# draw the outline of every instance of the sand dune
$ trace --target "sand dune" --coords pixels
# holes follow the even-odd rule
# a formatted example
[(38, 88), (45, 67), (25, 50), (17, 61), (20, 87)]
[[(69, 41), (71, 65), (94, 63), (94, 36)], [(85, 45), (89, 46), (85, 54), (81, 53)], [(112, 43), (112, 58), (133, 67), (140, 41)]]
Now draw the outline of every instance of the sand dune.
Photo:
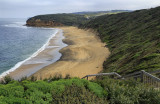
[(109, 55), (110, 53), (108, 49), (106, 48), (104, 43), (102, 43), (96, 34), (91, 32), (76, 28), (77, 27), (61, 27), (61, 28), (64, 32), (65, 39), (62, 41), (68, 44), (68, 46), (60, 50), (60, 53), (62, 53), (62, 56), (60, 60), (50, 65), (43, 68), (33, 75), (39, 78), (47, 78), (56, 74), (62, 74), (62, 76), (66, 76), (64, 75), (69, 74), (73, 77), (80, 77), (80, 78), (88, 74), (95, 74), (99, 72), (103, 69), (103, 63)]

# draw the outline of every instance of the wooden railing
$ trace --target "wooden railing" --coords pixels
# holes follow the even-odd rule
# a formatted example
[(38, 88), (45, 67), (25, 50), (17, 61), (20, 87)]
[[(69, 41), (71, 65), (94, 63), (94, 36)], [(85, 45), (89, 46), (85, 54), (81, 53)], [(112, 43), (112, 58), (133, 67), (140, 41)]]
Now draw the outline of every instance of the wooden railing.
[(156, 88), (160, 88), (160, 78), (158, 78), (152, 75), (151, 74), (144, 71), (142, 71), (142, 81), (145, 85), (146, 84), (150, 85)]
[(151, 74), (153, 74), (160, 73), (159, 69), (158, 71), (151, 72), (149, 73), (143, 70), (138, 72), (137, 72), (123, 76), (124, 79), (127, 79), (134, 78), (135, 80), (140, 79), (143, 84), (144, 82), (144, 84), (152, 86), (156, 88), (160, 88), (160, 78), (157, 77)]
[(84, 76), (82, 79), (87, 78), (88, 81), (88, 77), (97, 76), (109, 76), (114, 75), (118, 77), (119, 78), (123, 77), (122, 76), (115, 72), (110, 72), (112, 73), (102, 73), (89, 75)]
[(112, 75), (116, 76), (117, 79), (121, 79), (126, 80), (132, 78), (136, 80), (136, 82), (139, 78), (141, 82), (147, 85), (153, 86), (154, 87), (158, 89), (160, 89), (160, 78), (157, 77), (152, 75), (153, 74), (160, 74), (160, 70), (155, 71), (151, 72), (149, 72), (149, 73), (143, 70), (136, 72), (123, 76), (122, 76), (115, 72), (107, 73), (101, 73), (97, 74), (87, 75), (81, 79), (87, 78), (87, 81), (89, 77), (96, 76), (114, 76)]

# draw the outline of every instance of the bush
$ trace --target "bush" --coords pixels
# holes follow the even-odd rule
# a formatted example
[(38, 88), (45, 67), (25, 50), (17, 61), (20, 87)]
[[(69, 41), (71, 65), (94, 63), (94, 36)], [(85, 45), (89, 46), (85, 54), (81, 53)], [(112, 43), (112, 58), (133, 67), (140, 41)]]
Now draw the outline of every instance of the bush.
[(97, 80), (97, 83), (101, 84), (103, 87), (108, 93), (107, 99), (109, 100), (111, 104), (160, 104), (160, 91), (158, 91), (150, 87), (146, 86), (139, 82), (135, 82), (134, 80), (125, 81), (121, 80), (117, 80), (106, 78), (102, 80)]
[(55, 81), (49, 81), (48, 83), (48, 80), (44, 81), (40, 80), (37, 81), (33, 80), (11, 81), (7, 84), (0, 84), (0, 103), (5, 104), (5, 103), (8, 104), (21, 104), (25, 103), (30, 104), (45, 104), (56, 103), (54, 104), (61, 103), (67, 103), (65, 102), (72, 103), (85, 103), (89, 102), (95, 104), (100, 102), (106, 102), (105, 98), (103, 97), (107, 95), (107, 92), (99, 85), (93, 82), (90, 82), (87, 80), (75, 78), (71, 78), (73, 79), (62, 79)]
[(9, 82), (13, 80), (10, 76), (5, 76), (4, 79), (4, 83), (8, 84)]

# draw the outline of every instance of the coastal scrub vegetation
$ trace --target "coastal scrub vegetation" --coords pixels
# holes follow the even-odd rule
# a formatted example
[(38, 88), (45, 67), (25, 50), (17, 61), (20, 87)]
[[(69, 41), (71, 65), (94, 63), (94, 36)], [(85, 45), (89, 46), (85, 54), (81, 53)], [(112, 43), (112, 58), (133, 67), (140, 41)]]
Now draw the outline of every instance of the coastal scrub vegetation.
[(84, 15), (86, 18), (91, 19), (98, 17), (96, 16), (108, 15), (112, 14), (116, 14), (124, 12), (132, 12), (129, 10), (113, 10), (109, 11), (99, 11), (85, 12), (76, 12), (72, 14), (77, 14)]
[[(31, 26), (62, 26), (60, 25), (69, 26), (76, 26), (81, 25), (85, 23), (91, 19), (92, 19), (98, 16), (107, 14), (107, 15), (119, 13), (124, 12), (130, 12), (126, 10), (114, 10), (110, 11), (106, 11), (90, 12), (82, 12), (70, 13), (54, 14), (39, 15), (32, 17), (27, 20), (27, 23), (30, 23), (26, 25)], [(49, 24), (49, 20), (50, 22), (53, 21), (57, 23), (58, 24), (53, 25)], [(39, 25), (35, 22), (38, 21), (42, 21), (39, 24)]]
[(55, 21), (64, 25), (70, 26), (74, 26), (72, 25), (77, 26), (80, 24), (81, 24), (85, 23), (88, 19), (83, 15), (73, 14), (68, 14), (62, 13), (64, 14), (55, 14), (41, 15), (36, 16), (28, 19), (27, 21), (33, 21), (34, 22), (38, 19), (42, 21)]
[(66, 104), (64, 103), (72, 104), (79, 103), (88, 104), (86, 103), (95, 104), (99, 103), (103, 104), (107, 101), (105, 101), (105, 95), (106, 97), (108, 93), (99, 85), (97, 83), (88, 81), (83, 79), (74, 78), (70, 79), (56, 79), (55, 81), (55, 78), (51, 79), (39, 80), (27, 80), (27, 79), (19, 81), (12, 80), (8, 81), (9, 77), (7, 77), (5, 81), (1, 84), (0, 85), (0, 104), (52, 104)]
[(107, 77), (90, 81), (83, 79), (73, 78), (65, 79), (57, 78), (57, 80), (54, 76), (53, 78), (42, 80), (31, 80), (24, 79), (20, 81), (11, 80), (5, 84), (5, 80), (1, 85), (0, 83), (0, 104), (77, 104), (81, 103), (82, 104), (159, 104), (160, 102), (160, 91), (156, 90), (153, 88), (145, 86), (142, 84), (138, 82), (131, 81), (117, 80), (111, 79)]
[(151, 71), (158, 70), (160, 67), (160, 14), (160, 7), (156, 7), (158, 8), (147, 9), (134, 11), (135, 12), (121, 13), (112, 15), (108, 15), (100, 16), (94, 19), (83, 25), (78, 26), (84, 28), (91, 28), (97, 31), (102, 41), (106, 43), (109, 48), (111, 52), (111, 54), (109, 58), (103, 64), (104, 68), (103, 72), (116, 72), (121, 74), (121, 75), (135, 72), (136, 71), (144, 70), (149, 72)]
[[(34, 17), (42, 20), (46, 20), (53, 19), (59, 22), (63, 23), (67, 25), (75, 25), (80, 24), (80, 28), (91, 28), (97, 31), (102, 41), (107, 43), (107, 47), (109, 47), (111, 54), (109, 58), (103, 64), (104, 68), (103, 72), (116, 72), (121, 74), (121, 75), (141, 70), (151, 71), (156, 70), (160, 67), (160, 7), (146, 10), (140, 10), (128, 13), (122, 13), (111, 15), (106, 15), (97, 17), (89, 22), (83, 15), (81, 20), (77, 20), (77, 16), (70, 13), (68, 17), (67, 14), (60, 14), (55, 18), (51, 18), (52, 16), (50, 15)], [(0, 104), (21, 104), (25, 103), (30, 104), (58, 104), (62, 104), (69, 103), (74, 104), (78, 103), (87, 104), (146, 104), (160, 104), (160, 91), (148, 86), (146, 86), (139, 82), (135, 82), (134, 80), (119, 80), (111, 79), (107, 77), (98, 78), (92, 81), (88, 81), (83, 79), (74, 78), (70, 78), (61, 79), (60, 75), (57, 79), (57, 77), (43, 80), (37, 80), (33, 76), (30, 81), (24, 78), (20, 81), (15, 81), (8, 77), (4, 79), (5, 81), (0, 84)], [(77, 15), (79, 19), (82, 15)]]
[(126, 80), (117, 80), (106, 77), (100, 77), (102, 78), (98, 78), (95, 80), (94, 81), (103, 87), (108, 93), (107, 99), (109, 102), (109, 104), (159, 104), (160, 102), (160, 91), (156, 90), (153, 88), (149, 86), (144, 85), (144, 84), (139, 81), (135, 81), (134, 79)]

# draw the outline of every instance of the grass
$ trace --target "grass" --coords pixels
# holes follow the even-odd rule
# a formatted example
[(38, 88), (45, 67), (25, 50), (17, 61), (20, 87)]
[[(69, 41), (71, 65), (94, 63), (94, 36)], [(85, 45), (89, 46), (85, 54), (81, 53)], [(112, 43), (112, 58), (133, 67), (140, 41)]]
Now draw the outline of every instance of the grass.
[(125, 74), (141, 70), (149, 71), (153, 71), (159, 69), (160, 67), (160, 43), (160, 28), (159, 30), (160, 22), (160, 18), (159, 20), (160, 12), (160, 7), (156, 7), (158, 8), (154, 8), (146, 10), (140, 10), (132, 12), (126, 13), (122, 13), (111, 15), (105, 16), (107, 15), (101, 16), (100, 16), (92, 20), (85, 24), (78, 26), (81, 28), (91, 28), (97, 31), (102, 41), (106, 43), (111, 52), (111, 53), (110, 57), (103, 63), (104, 68), (103, 72), (113, 72), (113, 71), (117, 72), (121, 74)]
[[(65, 79), (61, 79), (61, 75), (57, 75), (48, 79), (42, 80), (38, 80), (32, 76), (30, 80), (23, 78), (19, 81), (13, 80), (8, 76), (3, 79), (6, 81), (2, 81), (0, 85), (0, 104), (63, 104), (67, 103), (70, 104), (89, 104), (139, 104), (160, 104), (160, 91), (156, 90), (150, 86), (146, 86), (139, 82), (135, 82), (134, 80), (117, 80), (111, 79), (107, 77), (98, 78), (92, 81), (83, 80), (85, 79), (71, 78), (68, 74)], [(96, 18), (85, 24), (81, 25), (82, 28), (91, 28), (97, 30), (103, 42), (106, 42), (108, 47), (110, 48), (111, 54), (109, 58), (103, 64), (104, 68), (103, 72), (110, 72), (114, 71), (123, 74), (130, 73), (141, 70), (152, 71), (160, 68), (160, 29), (159, 31), (160, 23), (160, 7), (147, 10), (140, 10), (129, 13), (122, 13), (111, 15), (100, 16)], [(72, 22), (67, 25), (73, 25), (77, 18), (77, 16), (73, 17), (72, 16), (73, 20), (71, 20), (70, 16), (66, 15), (66, 20), (59, 20), (67, 23), (68, 19)], [(45, 20), (52, 19), (50, 14), (46, 16), (40, 16), (35, 18), (41, 18)], [(59, 19), (63, 19), (58, 17), (63, 15), (61, 14), (56, 17)], [(83, 15), (81, 19), (79, 22), (84, 19)]]

